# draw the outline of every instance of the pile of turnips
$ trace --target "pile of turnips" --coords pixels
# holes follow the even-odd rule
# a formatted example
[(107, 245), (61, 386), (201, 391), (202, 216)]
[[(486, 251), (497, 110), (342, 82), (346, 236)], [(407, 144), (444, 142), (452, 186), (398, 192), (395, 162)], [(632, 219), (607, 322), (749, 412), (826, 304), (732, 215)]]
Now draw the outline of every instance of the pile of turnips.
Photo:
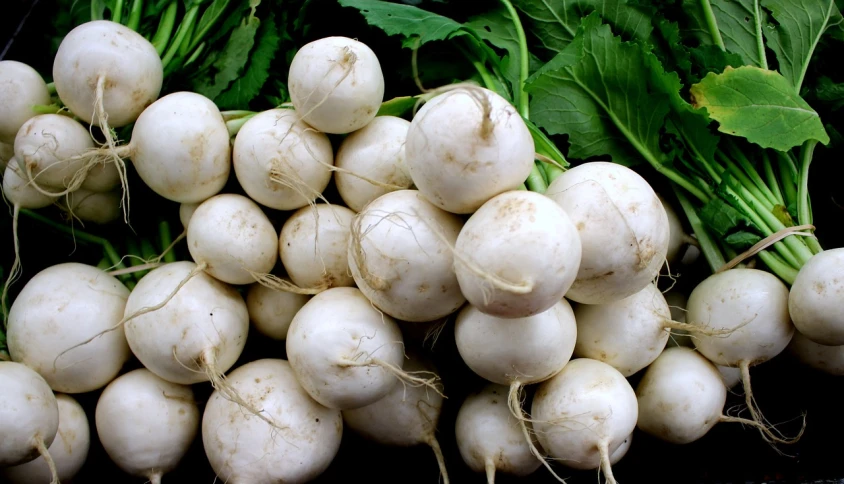
[[(254, 114), (233, 133), (214, 102), (192, 91), (161, 94), (162, 66), (154, 47), (135, 32), (106, 20), (81, 24), (64, 39), (54, 63), (55, 92), (72, 114), (34, 114), (30, 106), (50, 104), (51, 92), (35, 70), (16, 61), (0, 61), (0, 97), (0, 152), (7, 158), (2, 192), (16, 210), (61, 203), (81, 219), (104, 223), (129, 214), (126, 178), (134, 173), (159, 196), (178, 203), (190, 260), (156, 264), (131, 290), (106, 270), (78, 262), (62, 263), (39, 272), (26, 283), (8, 311), (7, 338), (11, 361), (0, 363), (0, 436), (0, 473), (10, 482), (58, 482), (79, 473), (92, 438), (99, 439), (108, 455), (125, 473), (157, 483), (176, 467), (198, 438), (216, 475), (225, 482), (308, 482), (325, 472), (339, 450), (344, 430), (390, 446), (429, 445), (446, 483), (448, 471), (438, 440), (454, 437), (465, 464), (492, 483), (497, 473), (525, 476), (544, 466), (556, 476), (570, 469), (596, 469), (614, 483), (612, 468), (629, 451), (635, 429), (679, 445), (701, 439), (718, 422), (740, 422), (774, 445), (795, 441), (766, 422), (753, 398), (749, 370), (788, 349), (808, 364), (836, 375), (844, 372), (844, 317), (838, 305), (844, 281), (844, 251), (823, 251), (804, 266), (791, 288), (763, 269), (734, 268), (708, 276), (687, 297), (658, 290), (657, 280), (668, 265), (679, 262), (686, 237), (674, 212), (637, 171), (610, 162), (587, 162), (564, 171), (543, 194), (523, 189), (535, 159), (534, 137), (513, 105), (495, 92), (466, 83), (440, 89), (408, 119), (378, 114), (385, 94), (382, 67), (369, 46), (345, 37), (327, 37), (302, 46), (291, 63), (288, 83), (292, 104)], [(487, 385), (461, 403), (455, 429), (437, 425), (448, 390), (430, 356), (408, 336), (418, 324), (453, 331), (461, 361)], [(251, 325), (263, 337), (285, 342), (277, 357), (241, 362)], [(726, 393), (741, 380), (751, 418), (726, 415)], [(100, 391), (93, 422), (88, 422), (73, 394)], [(111, 128), (134, 124), (129, 144), (113, 139)], [(197, 402), (193, 386), (211, 384), (214, 391), (208, 402)], [(244, 193), (222, 192), (232, 176)], [(330, 200), (324, 193), (333, 180), (340, 200)], [(122, 372), (129, 359), (136, 358), (143, 368)], [(687, 335), (677, 343), (669, 344), (672, 331)], [(635, 389), (627, 378), (644, 374)], [(284, 212), (281, 225), (267, 214)], [(340, 137), (336, 151), (329, 135)]]

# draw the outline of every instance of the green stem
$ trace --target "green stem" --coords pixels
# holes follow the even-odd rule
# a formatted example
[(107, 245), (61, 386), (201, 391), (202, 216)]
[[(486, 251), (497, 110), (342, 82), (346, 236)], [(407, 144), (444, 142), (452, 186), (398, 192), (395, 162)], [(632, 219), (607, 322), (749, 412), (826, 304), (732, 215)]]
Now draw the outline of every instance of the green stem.
[(532, 168), (531, 172), (526, 181), (526, 183), (528, 190), (539, 193), (544, 194), (547, 189), (547, 186), (538, 166), (536, 162), (535, 162)]
[(718, 27), (716, 19), (709, 0), (701, 0), (701, 5), (707, 24), (708, 29), (714, 44), (719, 47), (722, 51), (726, 51), (725, 45)]
[(199, 45), (187, 59), (182, 65), (187, 66), (191, 64), (196, 61), (196, 60), (204, 50), (206, 46), (204, 42)]
[(239, 131), (248, 120), (255, 116), (255, 114), (250, 115), (239, 118), (230, 120), (226, 122), (226, 126), (229, 132), (230, 137), (236, 136)]
[(199, 9), (199, 5), (194, 5), (191, 9), (187, 11), (184, 18), (178, 28), (173, 41), (165, 54), (162, 58), (162, 64), (165, 70), (178, 52), (187, 35), (192, 29), (197, 17)]
[(717, 244), (711, 236), (698, 215), (695, 208), (680, 188), (676, 184), (672, 183), (671, 185), (697, 239), (701, 250), (713, 273), (726, 263), (726, 262)]
[(143, 11), (143, 0), (133, 0), (132, 6), (129, 15), (127, 23), (127, 27), (135, 31), (137, 31), (139, 27)]
[(776, 151), (780, 174), (780, 179), (782, 184), (784, 199), (786, 203), (786, 207), (792, 206), (796, 207), (798, 198), (797, 196), (796, 169), (788, 156), (779, 151)]
[[(141, 255), (144, 261), (149, 261), (157, 257), (156, 249), (153, 245), (148, 239), (143, 238), (140, 243)], [(145, 275), (151, 271), (149, 270), (142, 271), (136, 272), (134, 274), (135, 279), (138, 281)]]
[(203, 29), (195, 32), (189, 45), (188, 51), (195, 51), (199, 45), (204, 41), (205, 37), (217, 23), (222, 16), (226, 11), (230, 2), (226, 2), (226, 5), (217, 10), (217, 15), (204, 25)]
[[(814, 150), (818, 142), (815, 140), (807, 140), (801, 148), (800, 155), (800, 172), (798, 176), (799, 181), (797, 206), (798, 224), (812, 224), (812, 215), (809, 200), (808, 180), (809, 176), (809, 169), (812, 159)], [(815, 255), (823, 250), (815, 237), (805, 237), (804, 240)]]
[(754, 15), (757, 50), (759, 57), (759, 66), (763, 69), (768, 70), (768, 65), (765, 51), (764, 38), (762, 28), (760, 2), (760, 0), (754, 0)]
[(763, 151), (762, 155), (764, 171), (767, 181), (768, 186), (776, 199), (778, 204), (785, 206), (785, 203), (782, 192), (780, 189), (779, 183), (774, 172), (773, 167), (768, 154), (767, 151)]
[[(159, 241), (162, 251), (168, 248), (172, 243), (172, 236), (169, 224), (166, 220), (162, 220), (159, 224)], [(177, 261), (175, 250), (175, 248), (169, 251), (164, 255), (163, 260), (168, 263)]]
[(31, 109), (33, 113), (40, 114), (59, 114), (67, 116), (73, 118), (74, 116), (71, 112), (56, 104), (51, 104), (49, 105), (33, 105)]
[(151, 42), (160, 56), (163, 55), (169, 43), (170, 39), (175, 23), (178, 10), (178, 4), (177, 0), (173, 0), (168, 6), (161, 18), (156, 32)]
[(123, 12), (124, 6), (124, 0), (116, 0), (115, 4), (115, 8), (112, 13), (111, 19), (110, 20), (116, 23), (122, 23)]
[(777, 205), (777, 200), (773, 192), (768, 187), (759, 174), (745, 155), (732, 140), (729, 140), (728, 145), (735, 159), (762, 195), (773, 205)]
[(779, 277), (784, 280), (787, 284), (792, 285), (797, 275), (798, 271), (785, 263), (775, 256), (775, 254), (771, 253), (764, 249), (757, 254), (760, 259)]
[(738, 166), (731, 158), (718, 151), (718, 155), (722, 158), (729, 173), (735, 177), (741, 185), (743, 190), (747, 193), (766, 204), (766, 209), (772, 210), (774, 203), (768, 201), (768, 200), (753, 182)]
[(54, 81), (47, 84), (47, 86), (48, 92), (50, 96), (55, 96), (57, 93)]
[(519, 59), (520, 63), (519, 70), (519, 83), (516, 102), (518, 110), (524, 118), (529, 118), (529, 97), (525, 90), (525, 86), (529, 73), (529, 55), (527, 41), (525, 33), (517, 11), (509, 0), (501, 0), (501, 2), (506, 8), (512, 18), (512, 21), (516, 30), (519, 46)]
[(90, 13), (91, 21), (104, 20), (102, 13), (98, 11), (98, 6), (101, 6), (100, 2), (92, 0), (90, 4)]

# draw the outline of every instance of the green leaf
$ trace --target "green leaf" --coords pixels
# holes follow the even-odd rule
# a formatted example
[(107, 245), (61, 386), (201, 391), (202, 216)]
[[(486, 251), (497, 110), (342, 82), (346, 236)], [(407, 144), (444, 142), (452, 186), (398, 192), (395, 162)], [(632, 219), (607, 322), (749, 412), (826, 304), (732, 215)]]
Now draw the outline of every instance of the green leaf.
[(229, 88), (215, 99), (216, 104), (222, 109), (233, 109), (247, 106), (260, 92), (268, 78), (270, 65), (280, 46), (281, 37), (274, 17), (271, 13), (261, 24), (255, 49), (249, 56), (249, 63), (246, 71), (235, 80)]
[(473, 30), (480, 38), (498, 48), (508, 53), (498, 60), (504, 77), (514, 85), (519, 83), (519, 43), (517, 33), (511, 17), (505, 8), (499, 7), (473, 17), (464, 25)]
[(661, 41), (660, 49), (663, 53), (659, 55), (660, 59), (664, 65), (673, 67), (680, 72), (686, 74), (690, 73), (692, 65), (690, 53), (686, 46), (682, 44), (679, 26), (676, 22), (670, 21), (664, 18), (661, 18), (656, 21), (656, 30), (659, 34)]
[(799, 92), (815, 49), (822, 36), (828, 29), (841, 26), (844, 20), (834, 0), (761, 0), (763, 6), (770, 10), (777, 25), (770, 25), (766, 33), (768, 47), (776, 54), (780, 73), (791, 82), (797, 92)]
[(739, 231), (724, 237), (724, 242), (733, 247), (739, 250), (746, 250), (762, 240), (762, 237), (753, 233), (745, 231)]
[(728, 68), (721, 74), (710, 73), (699, 83), (692, 86), (690, 90), (695, 107), (705, 107), (711, 118), (719, 122), (719, 131), (744, 138), (763, 147), (786, 151), (812, 138), (826, 145), (829, 139), (818, 114), (794, 91), (789, 81), (777, 72), (744, 65), (736, 69)]
[(419, 99), (414, 96), (401, 96), (389, 100), (382, 103), (376, 116), (391, 116), (402, 117), (416, 105)]
[(692, 82), (697, 82), (710, 72), (714, 72), (718, 74), (722, 73), (726, 67), (731, 67), (735, 68), (744, 65), (741, 56), (721, 50), (720, 48), (714, 45), (704, 45), (690, 49), (690, 54), (692, 62), (695, 67), (695, 72), (692, 78)]
[(832, 110), (837, 110), (844, 106), (844, 83), (834, 83), (829, 77), (823, 76), (817, 79), (818, 80), (811, 94), (813, 98), (823, 103), (828, 104)]
[(205, 36), (211, 27), (215, 25), (227, 8), (231, 0), (214, 0), (212, 4), (206, 8), (197, 24), (194, 36), (190, 43), (191, 47), (197, 45)]
[(355, 8), (361, 11), (368, 24), (379, 28), (389, 35), (402, 35), (405, 39), (405, 47), (414, 46), (417, 37), (420, 45), (431, 41), (446, 40), (462, 33), (462, 25), (452, 19), (409, 5), (404, 5), (378, 0), (338, 0), (341, 6)]
[(774, 206), (772, 211), (773, 215), (784, 225), (787, 227), (794, 226), (794, 221), (787, 208), (782, 205), (778, 204)]
[(211, 99), (215, 99), (224, 91), (238, 78), (249, 60), (249, 54), (255, 43), (255, 38), (261, 23), (257, 17), (251, 15), (241, 21), (240, 25), (234, 28), (228, 41), (213, 65), (217, 72), (210, 81), (195, 86), (196, 91)]
[[(758, 45), (762, 32), (756, 30), (755, 0), (710, 0), (710, 4), (717, 23), (718, 28), (727, 51), (739, 55), (744, 65), (764, 66), (763, 60), (760, 56)], [(690, 25), (685, 29), (687, 35), (696, 39), (703, 45), (715, 45), (709, 30), (701, 6), (700, 0), (683, 0), (683, 7)], [(760, 25), (764, 26), (767, 22), (766, 12), (760, 8)]]
[(659, 133), (670, 108), (669, 100), (664, 94), (648, 90), (649, 68), (645, 60), (646, 53), (640, 44), (624, 42), (613, 34), (609, 25), (602, 24), (600, 16), (594, 12), (584, 19), (573, 41), (558, 55), (529, 79), (526, 88), (531, 94), (531, 120), (551, 134), (568, 134), (570, 145), (569, 157), (582, 159), (609, 154), (614, 162), (629, 165), (635, 164), (645, 159), (655, 165), (664, 161), (664, 155), (659, 148)]
[(732, 232), (749, 228), (756, 229), (751, 220), (735, 208), (718, 197), (714, 197), (699, 210), (699, 215), (701, 219), (714, 233), (723, 238)]
[(614, 32), (627, 38), (645, 41), (650, 37), (652, 26), (650, 17), (637, 8), (629, 5), (623, 0), (513, 0), (513, 4), (529, 18), (531, 23), (530, 31), (536, 36), (544, 48), (554, 53), (562, 52), (574, 38), (583, 17), (597, 11), (606, 23), (610, 24)]

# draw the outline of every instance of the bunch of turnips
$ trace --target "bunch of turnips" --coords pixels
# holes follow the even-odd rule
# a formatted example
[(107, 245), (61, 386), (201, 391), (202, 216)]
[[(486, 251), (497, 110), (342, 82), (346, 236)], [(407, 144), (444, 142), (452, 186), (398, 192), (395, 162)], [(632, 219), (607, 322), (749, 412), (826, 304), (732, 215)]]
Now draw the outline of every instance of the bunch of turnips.
[[(638, 170), (605, 159), (569, 166), (552, 142), (508, 96), (473, 81), (448, 84), (407, 99), (402, 110), (385, 97), (385, 69), (372, 47), (343, 35), (318, 38), (298, 48), (286, 74), (290, 100), (269, 110), (226, 112), (201, 92), (164, 90), (167, 73), (160, 48), (131, 28), (111, 20), (95, 20), (75, 26), (57, 49), (50, 86), (35, 69), (19, 61), (0, 60), (0, 153), (4, 164), (3, 195), (13, 209), (15, 261), (2, 290), (6, 352), (0, 356), (0, 475), (10, 483), (66, 481), (79, 473), (95, 438), (123, 473), (154, 483), (166, 481), (198, 439), (214, 472), (224, 483), (304, 483), (319, 478), (334, 461), (346, 431), (391, 447), (428, 446), (445, 483), (450, 465), (439, 442), (453, 438), (465, 465), (491, 484), (499, 473), (522, 477), (541, 471), (562, 481), (570, 469), (595, 470), (614, 484), (613, 466), (625, 457), (637, 430), (677, 445), (698, 441), (718, 423), (739, 423), (775, 447), (797, 441), (766, 420), (752, 393), (751, 370), (788, 350), (811, 367), (844, 375), (844, 248), (819, 251), (804, 263), (792, 282), (742, 261), (706, 276), (687, 296), (663, 287), (677, 266), (702, 243), (688, 234), (678, 213)], [(99, 224), (123, 224), (144, 207), (129, 189), (133, 178), (178, 208), (184, 234), (132, 267), (69, 260), (32, 274), (16, 288), (21, 272), (17, 226), (20, 214), (58, 204), (72, 219)], [(440, 416), (450, 393), (448, 374), (415, 335), (452, 331), (460, 361), (485, 384), (461, 402), (454, 426), (441, 425)], [(281, 342), (274, 357), (247, 358), (253, 336)], [(743, 418), (728, 413), (727, 391), (741, 383), (748, 412)], [(73, 395), (98, 393), (92, 422)], [(529, 182), (539, 168), (547, 181), (540, 190)], [(197, 386), (214, 388), (207, 402), (196, 398)], [(174, 248), (183, 240), (189, 257), (177, 261)]]

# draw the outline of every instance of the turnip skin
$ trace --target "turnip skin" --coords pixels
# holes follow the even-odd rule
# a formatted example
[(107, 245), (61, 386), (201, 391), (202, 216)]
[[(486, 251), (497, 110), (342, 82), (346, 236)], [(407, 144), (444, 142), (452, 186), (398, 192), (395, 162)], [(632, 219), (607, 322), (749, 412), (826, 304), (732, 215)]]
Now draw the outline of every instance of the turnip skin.
[(85, 160), (80, 156), (95, 146), (87, 129), (80, 123), (69, 117), (57, 114), (40, 114), (29, 119), (22, 125), (14, 140), (15, 157), (22, 172), (48, 193), (61, 194), (63, 188), (74, 189), (80, 187), (86, 176)]
[(140, 368), (122, 375), (113, 381), (103, 390), (96, 404), (95, 419), (98, 438), (112, 461), (127, 474), (154, 480), (175, 469), (189, 449), (199, 429), (200, 415), (191, 387), (172, 383), (161, 379), (145, 368)]
[(80, 188), (59, 199), (59, 205), (62, 210), (84, 222), (90, 222), (98, 224), (106, 224), (118, 219), (120, 215), (120, 207), (121, 197), (120, 193), (116, 191), (104, 192), (96, 192)]
[(57, 93), (68, 108), (78, 117), (93, 124), (97, 124), (97, 84), (103, 82), (102, 107), (107, 116), (107, 123), (112, 127), (122, 127), (136, 120), (143, 110), (159, 97), (163, 81), (163, 67), (160, 57), (152, 44), (138, 33), (118, 23), (106, 20), (95, 20), (78, 25), (64, 37), (56, 53), (52, 70)]
[(2, 183), (3, 188), (2, 192), (5, 199), (14, 206), (18, 206), (25, 209), (38, 209), (46, 207), (54, 203), (58, 197), (49, 196), (37, 190), (29, 183), (29, 179), (26, 175), (20, 168), (14, 156), (5, 168)]
[(635, 294), (655, 279), (666, 258), (670, 236), (670, 230), (666, 211), (653, 189), (646, 180), (629, 168), (614, 163), (597, 161), (582, 164), (569, 169), (550, 184), (545, 194), (561, 205), (577, 228), (582, 242), (583, 252), (577, 278), (565, 297), (578, 303), (595, 304), (612, 302)]
[(41, 75), (33, 68), (27, 64), (12, 60), (1, 60), (0, 65), (0, 83), (3, 87), (0, 97), (0, 143), (12, 145), (19, 130), (25, 122), (36, 115), (32, 109), (33, 105), (50, 105), (50, 94), (46, 83)]
[[(338, 170), (334, 176), (339, 195), (350, 209), (356, 212), (361, 212), (369, 202), (391, 191), (402, 189), (410, 189), (413, 183), (406, 164), (404, 147), (410, 122), (396, 116), (378, 116), (364, 127), (345, 138), (339, 146), (335, 159), (335, 164)], [(373, 184), (370, 180), (374, 180), (385, 185)]]
[(0, 168), (4, 173), (8, 163), (14, 156), (14, 151), (13, 140), (12, 142), (6, 143), (0, 142)]
[(0, 386), (3, 390), (0, 394), (0, 434), (3, 438), (0, 442), (0, 467), (19, 465), (32, 461), (41, 454), (49, 458), (48, 448), (55, 439), (59, 425), (59, 414), (57, 401), (53, 392), (42, 376), (24, 364), (12, 361), (0, 361)]
[[(62, 394), (55, 394), (57, 402), (59, 415), (58, 431), (54, 440), (48, 449), (56, 467), (58, 479), (62, 482), (72, 479), (81, 469), (87, 459), (90, 446), (90, 433), (89, 422), (82, 406), (70, 395)], [(11, 484), (41, 484), (52, 481), (52, 475), (48, 464), (42, 456), (24, 464), (0, 469), (0, 475)]]
[[(116, 278), (95, 267), (75, 262), (68, 262), (49, 267), (36, 274), (23, 288), (11, 306), (7, 331), (7, 341), (12, 359), (23, 363), (39, 372), (56, 392), (75, 394), (96, 390), (105, 386), (116, 377), (131, 353), (122, 326), (111, 330), (121, 321), (130, 291)], [(104, 333), (88, 343), (69, 350), (72, 346), (100, 333)]]
[(844, 345), (838, 346), (830, 346), (818, 344), (796, 331), (787, 349), (787, 351), (801, 363), (809, 367), (835, 376), (844, 375)]
[(844, 345), (844, 311), (842, 311), (842, 301), (844, 294), (844, 248), (836, 248), (823, 251), (813, 256), (799, 271), (790, 289), (788, 297), (788, 310), (795, 327), (802, 335), (818, 344), (829, 346)]
[(261, 359), (239, 366), (228, 375), (227, 380), (238, 393), (258, 407), (275, 423), (277, 428), (271, 427), (267, 422), (245, 412), (218, 392), (214, 392), (206, 405), (202, 419), (202, 439), (206, 454), (217, 476), (225, 482), (247, 482), (255, 484), (270, 484), (280, 482), (293, 484), (304, 483), (314, 479), (327, 469), (339, 449), (343, 431), (343, 423), (340, 411), (328, 409), (314, 401), (299, 384), (288, 361), (275, 359)]
[(356, 285), (349, 268), (348, 250), (351, 234), (351, 226), (355, 213), (346, 207), (335, 205), (319, 204), (311, 207), (303, 207), (292, 214), (283, 225), (279, 235), (279, 254), (283, 265), (292, 282), (302, 288), (313, 288), (348, 287)]
[(276, 340), (285, 340), (291, 322), (294, 316), (310, 298), (309, 296), (283, 291), (278, 291), (267, 287), (259, 283), (252, 283), (247, 291), (246, 300), (251, 323), (261, 334)]
[(541, 313), (556, 304), (570, 289), (577, 276), (581, 259), (582, 247), (576, 228), (564, 210), (551, 199), (535, 192), (523, 191), (509, 191), (493, 197), (472, 214), (462, 228), (455, 244), (456, 259), (454, 267), (461, 291), (470, 303), (484, 313), (503, 318), (523, 318)]
[(312, 41), (299, 49), (291, 62), (288, 75), (288, 88), (293, 106), (302, 118), (310, 125), (323, 133), (338, 134), (350, 133), (366, 126), (376, 115), (383, 100), (385, 87), (384, 78), (378, 58), (371, 48), (359, 41), (341, 36), (331, 36)]

